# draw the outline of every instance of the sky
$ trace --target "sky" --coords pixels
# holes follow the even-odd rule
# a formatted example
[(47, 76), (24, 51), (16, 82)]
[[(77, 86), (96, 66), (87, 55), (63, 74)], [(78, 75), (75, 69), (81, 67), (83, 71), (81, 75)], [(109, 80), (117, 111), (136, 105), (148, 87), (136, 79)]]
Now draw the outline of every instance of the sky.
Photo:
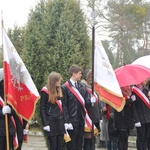
[(35, 8), (34, 7), (38, 0), (0, 0), (0, 9), (1, 13), (0, 15), (2, 20), (3, 17), (4, 27), (5, 29), (10, 28), (12, 28), (16, 23), (19, 26), (23, 26), (26, 21), (27, 21), (28, 15), (29, 13), (31, 8)]
[[(4, 26), (4, 30), (5, 29), (7, 30), (9, 28), (13, 29), (14, 25), (20, 26), (18, 27), (24, 26), (25, 22), (26, 23), (28, 19), (28, 14), (30, 13), (30, 9), (33, 9), (35, 5), (40, 1), (38, 0), (0, 0), (0, 19), (2, 20), (3, 17)], [(1, 32), (1, 21), (0, 24), (0, 46), (2, 41), (1, 37), (2, 33)], [(86, 6), (85, 0), (80, 0), (81, 4), (81, 5)], [(87, 10), (84, 8), (83, 8), (83, 9)]]
[[(27, 21), (29, 12), (30, 12), (30, 9), (34, 8), (35, 4), (36, 5), (39, 0), (0, 0), (0, 19), (3, 20), (4, 28), (5, 29), (11, 28), (11, 29), (15, 26), (13, 25), (18, 25), (19, 27), (24, 25)], [(0, 21), (0, 46), (2, 42), (1, 35), (2, 35), (1, 31), (2, 25)]]

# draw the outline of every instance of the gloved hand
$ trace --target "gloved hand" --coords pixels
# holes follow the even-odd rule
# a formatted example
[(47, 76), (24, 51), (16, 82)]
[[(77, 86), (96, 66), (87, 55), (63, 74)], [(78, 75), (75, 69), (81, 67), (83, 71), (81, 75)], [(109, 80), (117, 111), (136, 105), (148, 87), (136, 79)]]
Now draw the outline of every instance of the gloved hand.
[(12, 113), (11, 112), (11, 108), (7, 105), (3, 107), (2, 110), (3, 115), (8, 114)]
[(96, 99), (93, 95), (91, 98), (91, 103), (95, 103), (96, 101)]
[(70, 122), (68, 125), (68, 130), (73, 130), (73, 126)]
[(141, 127), (141, 123), (140, 122), (136, 122), (138, 123), (135, 123), (135, 127)]
[(131, 96), (132, 101), (135, 101), (136, 100), (136, 96), (134, 95)]
[(65, 126), (65, 130), (73, 130), (73, 127), (71, 123), (67, 124), (69, 123), (65, 123), (64, 126)]
[(23, 135), (27, 135), (28, 134), (28, 130), (26, 129), (23, 130)]
[(43, 130), (50, 132), (50, 126), (45, 126), (44, 125)]
[(66, 131), (68, 128), (68, 123), (66, 123), (64, 125)]

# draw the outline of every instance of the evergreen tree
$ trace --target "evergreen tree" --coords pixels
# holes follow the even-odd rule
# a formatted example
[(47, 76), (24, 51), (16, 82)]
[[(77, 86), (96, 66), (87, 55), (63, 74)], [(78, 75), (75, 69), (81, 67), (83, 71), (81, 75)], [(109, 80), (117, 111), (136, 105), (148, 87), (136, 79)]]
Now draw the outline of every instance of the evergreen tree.
[(69, 74), (68, 70), (71, 64), (77, 64), (84, 68), (86, 68), (90, 61), (89, 39), (83, 14), (77, 1), (75, 0), (60, 0), (50, 1), (50, 0), (46, 2), (42, 1), (36, 6), (35, 10), (32, 10), (29, 16), (29, 19), (26, 27), (25, 36), (25, 48), (24, 46), (25, 57), (24, 58), (30, 72), (39, 90), (46, 83), (47, 77), (51, 71), (55, 71), (59, 72), (62, 76), (64, 80), (68, 79)]
[(26, 27), (25, 33), (25, 37), (24, 42), (25, 42), (24, 47), (24, 61), (38, 89), (42, 89), (40, 88), (44, 85), (47, 75), (48, 75), (47, 71), (49, 66), (47, 55), (46, 35), (45, 24), (45, 20), (44, 16), (45, 10), (45, 3), (43, 0), (39, 2), (35, 8), (35, 10), (31, 10), (28, 21)]
[(9, 28), (7, 32), (8, 36), (16, 49), (21, 58), (22, 58), (23, 53), (24, 39), (24, 30), (25, 32), (24, 27), (18, 27), (18, 25), (14, 25), (14, 29)]
[(67, 0), (65, 4), (64, 9), (61, 15), (60, 22), (57, 32), (57, 35), (55, 47), (55, 52), (56, 58), (58, 57), (57, 61), (56, 59), (57, 70), (63, 75), (63, 79), (67, 80), (69, 76), (68, 71), (69, 67), (73, 64), (77, 64), (82, 67), (84, 68), (82, 69), (88, 68), (90, 65), (91, 59), (89, 43), (89, 38), (87, 34), (87, 28), (85, 23), (85, 19), (83, 15), (82, 11), (80, 8), (79, 3), (76, 2), (76, 0)]

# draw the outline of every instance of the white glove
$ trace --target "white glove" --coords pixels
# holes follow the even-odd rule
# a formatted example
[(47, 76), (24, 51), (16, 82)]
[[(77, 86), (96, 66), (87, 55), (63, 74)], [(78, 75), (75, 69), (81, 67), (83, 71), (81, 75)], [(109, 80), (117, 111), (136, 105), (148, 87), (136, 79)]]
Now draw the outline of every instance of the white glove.
[(68, 130), (73, 130), (73, 127), (71, 123), (69, 123), (68, 126)]
[(64, 126), (65, 126), (65, 130), (73, 130), (73, 127), (71, 123), (67, 124), (69, 123), (65, 123)]
[(68, 128), (68, 123), (66, 123), (64, 125), (66, 131)]
[(12, 113), (11, 112), (11, 110), (9, 106), (7, 105), (3, 107), (2, 110), (3, 115), (8, 114)]
[(136, 122), (138, 123), (135, 123), (135, 127), (141, 127), (141, 123), (140, 122)]
[(96, 99), (93, 95), (91, 98), (91, 103), (95, 103), (96, 101)]
[(27, 135), (28, 134), (28, 130), (26, 129), (23, 130), (23, 135)]
[(43, 130), (50, 132), (50, 126), (45, 126), (44, 125)]
[(131, 96), (132, 101), (135, 101), (136, 100), (136, 96), (134, 95)]

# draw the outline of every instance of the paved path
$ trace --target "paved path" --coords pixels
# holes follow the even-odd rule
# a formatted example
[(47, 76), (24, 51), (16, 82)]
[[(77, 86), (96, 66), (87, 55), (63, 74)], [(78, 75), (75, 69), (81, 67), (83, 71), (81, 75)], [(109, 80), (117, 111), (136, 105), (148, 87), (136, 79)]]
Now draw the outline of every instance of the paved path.
[[(28, 143), (23, 143), (23, 147), (22, 150), (48, 150), (46, 147), (45, 141), (43, 136), (32, 135), (28, 135)], [(98, 148), (95, 150), (107, 150), (104, 148)], [(128, 150), (136, 150), (136, 148), (128, 148)]]

